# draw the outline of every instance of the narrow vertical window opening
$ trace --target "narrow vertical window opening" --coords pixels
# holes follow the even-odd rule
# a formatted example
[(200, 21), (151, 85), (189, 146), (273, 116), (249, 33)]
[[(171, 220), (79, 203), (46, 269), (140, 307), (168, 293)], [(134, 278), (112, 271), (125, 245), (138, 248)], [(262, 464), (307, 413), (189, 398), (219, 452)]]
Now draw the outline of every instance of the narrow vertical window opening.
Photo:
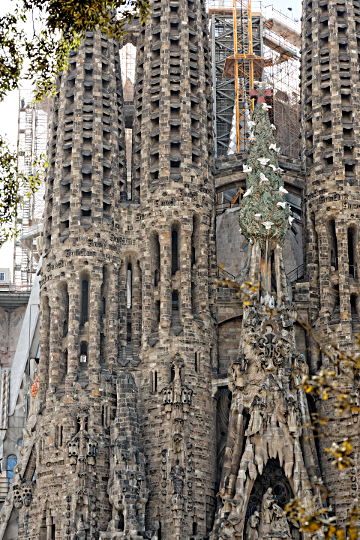
[(155, 317), (156, 323), (156, 331), (158, 328), (159, 323), (160, 325), (160, 301), (156, 301), (155, 303), (155, 307), (156, 319)]
[(178, 293), (177, 291), (173, 291), (172, 296), (172, 311), (174, 312), (178, 312), (179, 310), (179, 306)]
[(195, 303), (195, 283), (193, 282), (191, 282), (191, 309), (193, 314), (197, 313), (196, 312)]
[(152, 248), (153, 254), (154, 274), (154, 286), (157, 286), (160, 280), (160, 246), (158, 234), (156, 234), (152, 236)]
[(127, 269), (127, 307), (128, 309), (132, 307), (132, 267), (131, 263), (129, 263)]
[(348, 248), (349, 270), (349, 275), (355, 278), (355, 253), (354, 246), (355, 248), (354, 242), (355, 238), (354, 229), (349, 227), (348, 232)]
[(104, 347), (105, 336), (104, 333), (100, 333), (100, 361), (103, 362), (104, 362), (105, 358), (105, 354)]
[(172, 275), (173, 275), (179, 270), (178, 259), (178, 231), (176, 230), (172, 230), (171, 233), (172, 253), (172, 260), (171, 258), (172, 264)]
[(199, 353), (195, 352), (195, 365), (194, 363), (195, 368), (195, 372), (198, 373), (199, 369)]
[(191, 265), (193, 266), (197, 263), (199, 246), (199, 217), (195, 215), (193, 217), (193, 229), (191, 239)]
[(51, 529), (51, 540), (55, 540), (56, 538), (56, 529), (55, 524), (52, 524)]
[(119, 531), (124, 531), (125, 527), (124, 516), (122, 511), (120, 511), (119, 516)]
[(68, 351), (69, 350), (65, 349), (64, 354), (64, 372), (66, 376), (68, 372)]
[(87, 361), (87, 344), (84, 342), (81, 343), (80, 356), (80, 362), (82, 363), (86, 363)]
[(131, 344), (132, 338), (132, 327), (131, 323), (127, 323), (127, 343), (128, 345)]
[(335, 220), (332, 219), (330, 222), (330, 239), (331, 243), (330, 244), (331, 264), (337, 271), (338, 267), (338, 259), (337, 240), (336, 233)]
[(84, 326), (85, 323), (88, 322), (88, 301), (89, 287), (89, 283), (87, 279), (83, 279), (85, 280), (82, 280), (82, 284), (81, 291), (82, 291), (81, 298), (81, 326)]
[(110, 408), (108, 404), (103, 404), (105, 405), (102, 405), (101, 417), (102, 421), (102, 426), (105, 427), (109, 427), (110, 419)]
[(63, 337), (66, 337), (68, 333), (68, 328), (69, 308), (69, 296), (67, 286), (65, 283), (65, 287), (63, 292), (64, 306), (64, 310), (63, 329)]
[(56, 448), (60, 448), (62, 446), (63, 442), (63, 426), (61, 425), (59, 425), (55, 427), (55, 446)]

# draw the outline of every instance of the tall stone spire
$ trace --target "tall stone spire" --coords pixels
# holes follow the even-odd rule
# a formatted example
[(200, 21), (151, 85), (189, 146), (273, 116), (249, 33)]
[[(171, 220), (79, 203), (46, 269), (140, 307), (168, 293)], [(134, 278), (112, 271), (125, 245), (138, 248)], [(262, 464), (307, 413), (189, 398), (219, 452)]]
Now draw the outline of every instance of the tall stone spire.
[(144, 452), (148, 463), (150, 491), (147, 518), (151, 530), (158, 522), (163, 540), (178, 540), (198, 534), (205, 536), (211, 527), (211, 510), (214, 506), (215, 454), (215, 404), (210, 391), (212, 366), (215, 362), (216, 348), (214, 301), (216, 271), (214, 235), (213, 124), (210, 61), (206, 6), (202, 0), (153, 0), (150, 18), (141, 32), (137, 47), (137, 67), (134, 96), (136, 116), (133, 131), (133, 200), (141, 203), (142, 236), (143, 324), (139, 402), (143, 413)]
[[(238, 357), (229, 370), (229, 388), (232, 393), (228, 434), (218, 497), (219, 503), (211, 539), (287, 537), (294, 537), (291, 529), (295, 526), (283, 516), (283, 499), (299, 496), (309, 508), (313, 503), (311, 486), (319, 473), (314, 446), (305, 427), (310, 418), (305, 394), (301, 386), (301, 377), (307, 368), (304, 356), (297, 352), (290, 308), (285, 306), (290, 302), (283, 262), (282, 247), (289, 224), (289, 214), (284, 197), (285, 192), (279, 173), (277, 154), (266, 104), (260, 99), (254, 110), (249, 158), (245, 169), (247, 173), (247, 189), (240, 210), (240, 222), (243, 232), (250, 242), (248, 250), (248, 262), (241, 281), (260, 280), (262, 290), (251, 293), (243, 308), (243, 325)], [(271, 316), (267, 307), (277, 308)]]
[(97, 538), (100, 531), (105, 531), (111, 516), (107, 493), (110, 432), (109, 428), (112, 411), (116, 410), (116, 396), (111, 375), (106, 367), (118, 354), (118, 339), (116, 333), (118, 311), (116, 294), (120, 256), (117, 239), (121, 228), (119, 204), (125, 187), (124, 132), (122, 116), (122, 86), (117, 42), (95, 33), (88, 33), (79, 48), (70, 54), (68, 71), (58, 76), (57, 94), (54, 100), (48, 154), (49, 167), (47, 171), (44, 235), (44, 252), (41, 283), (41, 337), (39, 389), (35, 404), (37, 411), (29, 422), (33, 430), (36, 418), (36, 436), (25, 437), (24, 444), (31, 442), (32, 455), (20, 463), (16, 473), (17, 486), (21, 486), (24, 475), (30, 482), (36, 466), (36, 484), (33, 488), (33, 499), (19, 509), (19, 538), (45, 538), (50, 539)]
[[(356, 335), (358, 331), (359, 301), (358, 283), (359, 269), (359, 181), (360, 177), (359, 162), (360, 143), (359, 138), (360, 111), (359, 106), (359, 2), (355, 0), (343, 0), (315, 1), (307, 0), (302, 3), (301, 105), (302, 150), (306, 177), (304, 195), (305, 231), (305, 258), (306, 270), (309, 277), (309, 321), (317, 335), (336, 344), (340, 350), (350, 353), (357, 352)], [(329, 491), (329, 500), (335, 514), (343, 521), (347, 518), (351, 500), (358, 496), (358, 487), (356, 480), (360, 459), (355, 457), (356, 466), (340, 472), (335, 469), (325, 449), (332, 445), (330, 440), (319, 438), (319, 453), (325, 484)], [(357, 416), (350, 416), (346, 423), (331, 417), (328, 421), (334, 424), (330, 431), (337, 434), (338, 440), (343, 440), (349, 436), (358, 437)], [(318, 347), (310, 343), (311, 357), (311, 368), (314, 372), (321, 366), (327, 367), (328, 361)], [(331, 405), (329, 401), (318, 403), (320, 414), (328, 416)], [(340, 374), (337, 380), (340, 387), (342, 383)]]

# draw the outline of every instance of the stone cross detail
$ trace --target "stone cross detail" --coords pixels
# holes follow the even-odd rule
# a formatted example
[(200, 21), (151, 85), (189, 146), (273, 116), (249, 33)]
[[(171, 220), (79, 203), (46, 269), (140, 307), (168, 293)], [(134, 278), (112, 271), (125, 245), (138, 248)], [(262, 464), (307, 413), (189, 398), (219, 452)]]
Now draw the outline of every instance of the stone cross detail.
[(271, 89), (266, 89), (265, 85), (262, 83), (260, 83), (257, 90), (251, 88), (251, 92), (250, 96), (252, 97), (256, 97), (257, 95), (257, 102), (258, 104), (263, 103), (265, 103), (265, 96), (271, 96)]

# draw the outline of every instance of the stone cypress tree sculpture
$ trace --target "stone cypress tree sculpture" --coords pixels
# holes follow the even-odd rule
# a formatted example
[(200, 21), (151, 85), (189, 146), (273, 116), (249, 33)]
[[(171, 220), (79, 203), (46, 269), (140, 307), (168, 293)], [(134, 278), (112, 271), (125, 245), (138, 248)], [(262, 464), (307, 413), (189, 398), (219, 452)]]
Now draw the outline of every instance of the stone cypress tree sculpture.
[(249, 124), (252, 128), (250, 139), (250, 146), (248, 162), (244, 169), (247, 174), (246, 186), (247, 190), (243, 198), (239, 219), (243, 235), (252, 243), (259, 242), (262, 249), (268, 241), (283, 246), (289, 225), (289, 210), (285, 200), (286, 191), (280, 176), (281, 169), (278, 164), (278, 153), (280, 149), (276, 147), (273, 131), (276, 127), (271, 124), (268, 111), (269, 107), (265, 102), (264, 95), (266, 91), (261, 85), (257, 92), (252, 92), (258, 95), (258, 102), (254, 110), (252, 120)]

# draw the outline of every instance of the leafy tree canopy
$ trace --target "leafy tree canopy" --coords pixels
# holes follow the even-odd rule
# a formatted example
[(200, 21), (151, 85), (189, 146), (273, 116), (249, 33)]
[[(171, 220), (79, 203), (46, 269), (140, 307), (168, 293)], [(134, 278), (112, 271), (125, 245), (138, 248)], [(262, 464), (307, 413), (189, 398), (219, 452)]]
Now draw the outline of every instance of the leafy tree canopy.
[[(38, 102), (44, 97), (55, 93), (55, 85), (56, 75), (67, 68), (68, 51), (77, 47), (87, 31), (100, 31), (110, 38), (120, 38), (124, 36), (126, 25), (138, 18), (143, 25), (149, 13), (149, 0), (18, 0), (14, 2), (14, 11), (0, 17), (0, 102), (9, 91), (19, 89), (21, 79), (27, 80), (35, 90), (35, 98)], [(22, 186), (30, 197), (38, 188), (38, 181), (37, 177), (27, 178), (20, 175), (16, 165), (16, 157), (5, 138), (0, 137), (0, 245), (17, 232), (15, 225), (18, 207), (21, 202), (20, 189)], [(28, 33), (22, 28), (25, 22), (32, 21), (33, 31)]]

